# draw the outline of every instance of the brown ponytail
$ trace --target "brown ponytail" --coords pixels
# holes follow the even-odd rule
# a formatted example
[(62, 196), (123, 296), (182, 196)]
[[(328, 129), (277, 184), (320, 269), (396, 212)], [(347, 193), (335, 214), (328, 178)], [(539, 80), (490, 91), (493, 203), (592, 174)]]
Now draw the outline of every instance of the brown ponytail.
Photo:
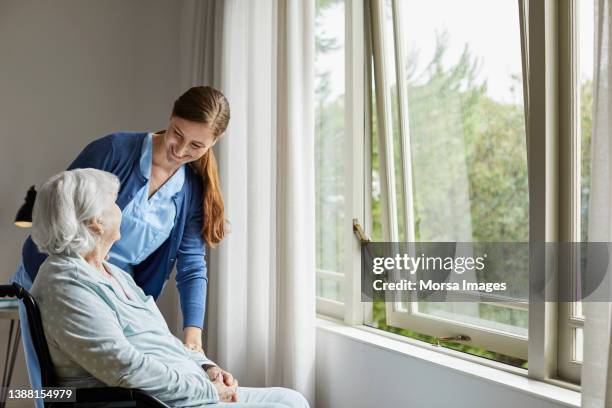
[[(212, 129), (215, 141), (225, 132), (230, 118), (229, 102), (221, 92), (211, 87), (205, 86), (198, 86), (189, 89), (175, 101), (172, 115), (190, 121), (206, 124)], [(225, 234), (224, 203), (223, 197), (221, 192), (217, 164), (212, 147), (199, 159), (191, 165), (202, 178), (203, 186), (203, 220), (202, 237), (209, 246), (213, 247), (223, 239)]]

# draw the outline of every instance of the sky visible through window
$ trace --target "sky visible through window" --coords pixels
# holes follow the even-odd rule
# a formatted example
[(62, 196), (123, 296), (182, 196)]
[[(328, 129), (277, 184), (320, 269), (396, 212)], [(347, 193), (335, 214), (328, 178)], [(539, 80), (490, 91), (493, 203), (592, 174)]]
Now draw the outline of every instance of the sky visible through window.
[[(481, 68), (478, 76), (478, 80), (487, 80), (489, 97), (499, 102), (521, 104), (522, 87), (512, 92), (512, 75), (522, 75), (520, 39), (518, 13), (518, 2), (514, 0), (497, 1), (483, 0), (468, 0), (459, 2), (454, 0), (436, 0), (420, 1), (404, 0), (401, 27), (405, 34), (407, 52), (417, 52), (419, 56), (416, 73), (423, 72), (433, 55), (437, 33), (447, 32), (449, 36), (448, 52), (445, 56), (448, 66), (457, 61), (461, 54), (466, 43), (481, 61)], [(581, 81), (592, 78), (593, 66), (593, 0), (580, 0), (580, 43)], [(334, 71), (337, 80), (332, 85), (331, 97), (344, 94), (344, 72), (337, 72), (334, 67), (342, 66), (344, 53), (330, 53), (320, 56), (319, 65), (322, 69)], [(344, 18), (344, 6), (335, 5), (328, 8), (322, 18), (322, 26), (331, 37), (342, 37), (344, 25), (333, 23)], [(393, 51), (390, 46), (387, 51), (389, 60), (393, 61)], [(393, 27), (389, 24), (386, 29), (391, 31)]]
[(579, 79), (581, 83), (587, 80), (593, 80), (594, 48), (594, 0), (580, 0), (579, 7), (579, 43), (580, 77)]

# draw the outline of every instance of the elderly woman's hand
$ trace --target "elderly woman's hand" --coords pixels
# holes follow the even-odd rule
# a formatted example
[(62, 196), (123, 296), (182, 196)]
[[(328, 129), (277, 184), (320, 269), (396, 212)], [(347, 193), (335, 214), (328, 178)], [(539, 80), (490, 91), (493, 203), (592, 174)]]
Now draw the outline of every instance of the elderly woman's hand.
[(213, 381), (218, 379), (222, 379), (224, 384), (228, 386), (232, 386), (235, 380), (232, 374), (222, 369), (217, 366), (209, 366), (206, 368), (206, 372), (211, 381)]
[[(224, 382), (225, 377), (219, 374), (212, 382), (218, 392), (219, 398), (221, 402), (237, 402), (238, 399), (237, 394), (238, 381), (232, 378), (232, 382), (229, 385)], [(226, 373), (222, 369), (221, 372)]]

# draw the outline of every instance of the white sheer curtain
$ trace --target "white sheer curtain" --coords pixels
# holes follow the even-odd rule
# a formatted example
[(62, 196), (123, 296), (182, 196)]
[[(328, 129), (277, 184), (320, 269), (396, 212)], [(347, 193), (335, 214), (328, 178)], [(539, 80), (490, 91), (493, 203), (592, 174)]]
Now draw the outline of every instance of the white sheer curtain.
[[(594, 107), (591, 184), (588, 233), (590, 242), (612, 242), (612, 174), (610, 164), (612, 157), (612, 97), (611, 90), (612, 78), (610, 68), (610, 47), (612, 43), (612, 19), (611, 0), (595, 0), (595, 47), (594, 78)], [(599, 408), (612, 406), (612, 310), (610, 302), (588, 303), (584, 304), (585, 321), (584, 346), (584, 359), (582, 373), (582, 408)], [(609, 289), (606, 293), (612, 293)]]
[(227, 218), (231, 224), (231, 231), (219, 247), (211, 251), (209, 262), (209, 290), (205, 349), (221, 366), (233, 373), (243, 386), (287, 386), (300, 391), (313, 403), (314, 399), (315, 319), (314, 179), (314, 110), (313, 106), (314, 2), (281, 0), (209, 0), (186, 2), (183, 12), (185, 77), (192, 84), (210, 84), (222, 90), (230, 102), (232, 118), (226, 136), (217, 145), (216, 153), (219, 164)]

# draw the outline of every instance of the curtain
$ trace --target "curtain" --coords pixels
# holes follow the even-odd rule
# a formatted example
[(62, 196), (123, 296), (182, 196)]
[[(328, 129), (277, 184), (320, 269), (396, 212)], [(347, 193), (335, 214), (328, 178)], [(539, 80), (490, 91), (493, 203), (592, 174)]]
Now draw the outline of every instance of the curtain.
[[(612, 102), (610, 85), (612, 80), (609, 61), (609, 50), (612, 43), (612, 19), (611, 0), (595, 0), (595, 51), (594, 74), (594, 113), (593, 122), (591, 190), (590, 194), (588, 232), (590, 242), (612, 242), (612, 174), (610, 164), (612, 157)], [(584, 333), (584, 359), (582, 371), (582, 408), (599, 408), (612, 406), (612, 331), (612, 302), (585, 302), (584, 307), (585, 320)]]
[(286, 386), (299, 391), (313, 404), (314, 398), (315, 318), (314, 177), (314, 109), (313, 105), (314, 51), (314, 2), (281, 0), (209, 0), (186, 2), (183, 9), (185, 85), (209, 84), (220, 89), (228, 98), (231, 109), (231, 120), (226, 134), (215, 147), (230, 232), (218, 247), (209, 251), (209, 285), (205, 347), (208, 354), (246, 386)]

